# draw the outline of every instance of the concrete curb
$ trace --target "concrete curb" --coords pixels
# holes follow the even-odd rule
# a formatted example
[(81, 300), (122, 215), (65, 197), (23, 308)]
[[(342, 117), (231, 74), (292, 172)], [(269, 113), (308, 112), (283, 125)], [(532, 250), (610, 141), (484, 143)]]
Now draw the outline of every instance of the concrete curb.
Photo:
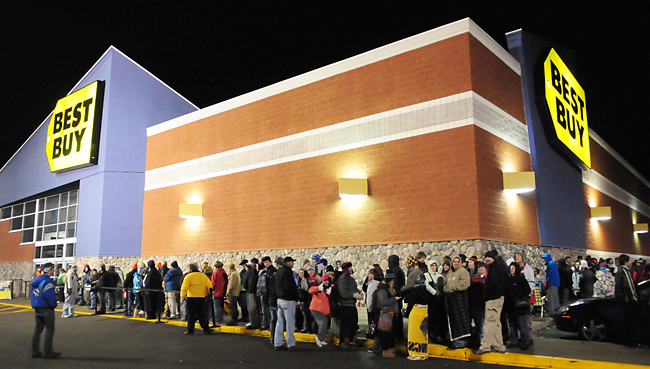
[[(428, 344), (428, 356), (432, 358), (439, 358), (504, 365), (523, 367), (551, 369), (611, 369), (615, 367), (619, 369), (647, 369), (648, 366), (643, 365), (576, 359), (561, 357), (554, 357), (530, 354), (510, 353), (489, 353), (481, 355), (476, 355), (469, 349), (461, 349), (451, 350), (446, 346), (435, 344)], [(224, 333), (245, 335), (259, 337), (270, 337), (270, 331), (252, 330), (242, 326), (231, 326), (223, 325), (211, 330)], [(296, 342), (315, 343), (315, 334), (295, 333)], [(157, 322), (157, 320), (149, 320), (137, 317), (126, 317), (114, 314), (102, 314), (103, 317), (134, 320), (146, 322)], [(186, 321), (162, 319), (159, 322), (173, 326), (186, 327)], [(361, 348), (371, 348), (374, 340), (357, 339), (357, 343)], [(0, 307), (5, 306), (20, 308), (27, 310), (33, 310), (30, 306), (0, 302)], [(338, 345), (338, 338), (330, 335), (324, 340), (329, 344)], [(408, 354), (404, 344), (397, 344), (397, 351), (403, 354)], [(75, 311), (79, 315), (95, 315), (94, 312), (81, 312)], [(61, 309), (54, 310), (62, 313)]]

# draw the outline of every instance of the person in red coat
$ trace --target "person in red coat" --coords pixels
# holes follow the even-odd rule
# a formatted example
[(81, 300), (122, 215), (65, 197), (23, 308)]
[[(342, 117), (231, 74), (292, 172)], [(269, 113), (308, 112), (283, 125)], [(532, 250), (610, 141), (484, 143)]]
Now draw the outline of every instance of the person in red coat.
[(331, 282), (328, 275), (325, 275), (320, 278), (322, 282), (321, 284), (313, 286), (309, 288), (309, 293), (312, 297), (310, 307), (312, 315), (318, 326), (318, 331), (316, 337), (316, 342), (319, 347), (326, 346), (325, 339), (328, 328), (328, 324), (330, 311), (330, 302), (329, 297), (332, 291)]
[(213, 326), (217, 326), (217, 324), (221, 324), (223, 322), (224, 306), (224, 300), (226, 296), (226, 292), (228, 283), (228, 278), (227, 274), (223, 268), (223, 262), (217, 261), (214, 265), (215, 269), (211, 277), (211, 282), (214, 293), (213, 299), (214, 309), (214, 319)]

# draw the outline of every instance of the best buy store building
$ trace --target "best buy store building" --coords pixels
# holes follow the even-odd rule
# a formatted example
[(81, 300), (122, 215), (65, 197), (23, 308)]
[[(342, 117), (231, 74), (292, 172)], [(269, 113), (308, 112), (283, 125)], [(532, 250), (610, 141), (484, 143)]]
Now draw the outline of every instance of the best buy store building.
[(589, 92), (582, 89), (571, 52), (520, 30), (507, 34), (508, 52), (467, 18), (200, 110), (115, 49), (110, 48), (1, 170), (0, 278), (19, 278), (41, 262), (53, 260), (60, 264), (122, 258), (124, 267), (135, 258), (206, 260), (233, 260), (254, 254), (306, 256), (318, 251), (331, 261), (342, 258), (368, 265), (389, 254), (429, 248), (432, 255), (459, 252), (480, 254), (495, 244), (503, 250), (576, 250), (581, 254), (610, 257), (623, 252), (637, 256), (650, 255), (650, 242), (645, 234), (650, 213), (650, 183), (588, 127)]

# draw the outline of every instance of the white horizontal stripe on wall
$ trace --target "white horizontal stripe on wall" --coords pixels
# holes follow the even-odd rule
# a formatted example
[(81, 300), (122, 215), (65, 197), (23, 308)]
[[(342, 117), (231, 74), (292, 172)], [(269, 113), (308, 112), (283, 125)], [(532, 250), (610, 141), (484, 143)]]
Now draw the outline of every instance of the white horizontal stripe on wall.
[(619, 202), (649, 217), (650, 217), (650, 207), (639, 199), (634, 196), (597, 172), (593, 170), (583, 170), (582, 175), (583, 184), (584, 183)]
[(470, 91), (458, 94), (332, 125), (204, 157), (146, 171), (145, 191), (221, 176), (293, 161), (339, 152), (474, 124), (529, 153), (527, 126), (514, 118), (474, 92)]

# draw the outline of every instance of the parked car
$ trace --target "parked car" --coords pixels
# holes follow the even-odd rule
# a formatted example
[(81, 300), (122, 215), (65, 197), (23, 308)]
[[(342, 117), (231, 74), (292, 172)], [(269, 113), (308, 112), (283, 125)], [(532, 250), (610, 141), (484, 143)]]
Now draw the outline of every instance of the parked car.
[[(626, 326), (622, 306), (612, 297), (604, 298), (591, 298), (579, 299), (561, 306), (553, 316), (558, 330), (578, 333), (582, 339), (590, 341), (621, 340)], [(639, 331), (642, 336), (650, 334), (650, 281), (644, 281), (637, 285), (637, 290), (641, 304), (641, 311), (639, 319)]]

